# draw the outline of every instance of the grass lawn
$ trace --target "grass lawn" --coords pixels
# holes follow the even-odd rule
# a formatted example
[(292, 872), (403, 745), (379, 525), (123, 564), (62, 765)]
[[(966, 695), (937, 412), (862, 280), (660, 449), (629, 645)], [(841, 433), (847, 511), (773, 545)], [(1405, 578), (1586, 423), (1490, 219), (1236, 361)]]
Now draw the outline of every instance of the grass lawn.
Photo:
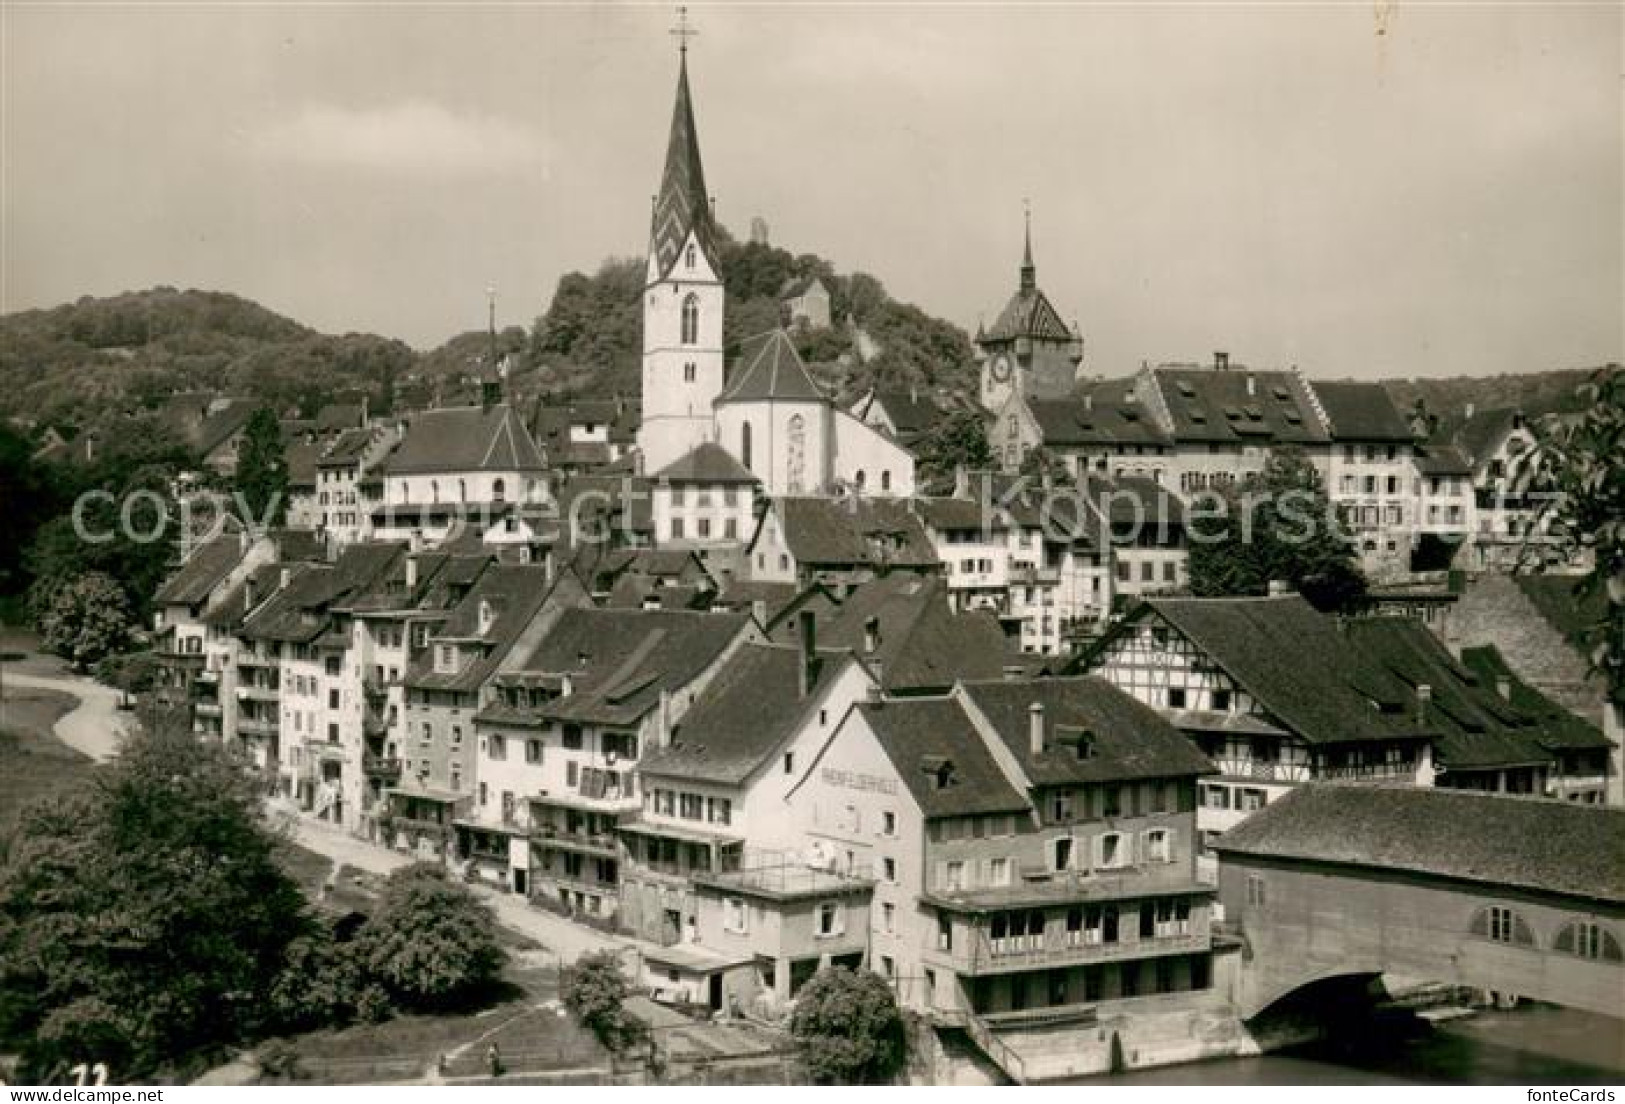
[(57, 691), (7, 688), (5, 695), (0, 742), (0, 833), (9, 831), (28, 803), (67, 791), (86, 782), (93, 765), (89, 758), (61, 743), (51, 732), (55, 721), (78, 705), (74, 696)]
[(311, 1033), (290, 1039), (306, 1081), (319, 1084), (359, 1084), (418, 1080), (443, 1056), (464, 1050), (447, 1063), (449, 1076), (483, 1076), (486, 1072), (486, 1049), (494, 1042), (499, 1047), (505, 1068), (513, 1073), (609, 1066), (609, 1056), (593, 1036), (570, 1017), (537, 1005), (556, 996), (556, 974), (516, 964), (503, 974), (509, 985), (506, 995), (492, 1006), (476, 1013), (427, 1017), (404, 1017), (381, 1023)]

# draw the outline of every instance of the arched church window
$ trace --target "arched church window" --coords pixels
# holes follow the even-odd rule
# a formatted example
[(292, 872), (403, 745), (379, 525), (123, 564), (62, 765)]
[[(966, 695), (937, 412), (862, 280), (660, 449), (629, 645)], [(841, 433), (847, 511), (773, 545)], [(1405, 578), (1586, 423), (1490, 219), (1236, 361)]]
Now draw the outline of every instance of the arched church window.
[(499, 477), (494, 480), (492, 486), (493, 499), (497, 502), (503, 502), (505, 494), (505, 481)]
[(883, 470), (881, 474), (881, 488), (882, 492), (890, 492), (892, 483), (890, 470)]
[(694, 269), (696, 262), (696, 248), (694, 244), (690, 243), (687, 247), (685, 261), (687, 269)]
[(857, 490), (861, 492), (864, 488), (866, 483), (866, 472), (862, 469), (858, 469), (855, 474), (854, 480), (854, 484)]
[(1558, 933), (1553, 944), (1554, 950), (1583, 958), (1615, 962), (1622, 961), (1621, 945), (1618, 939), (1602, 925), (1595, 921), (1577, 921), (1564, 926)]
[(1532, 930), (1523, 916), (1506, 906), (1492, 905), (1478, 910), (1470, 925), (1470, 933), (1495, 942), (1524, 946), (1535, 946), (1535, 940)]
[(752, 427), (750, 422), (746, 421), (741, 425), (741, 463), (747, 468), (752, 467)]
[(699, 303), (698, 296), (692, 293), (684, 299), (681, 310), (681, 342), (685, 345), (692, 345), (697, 343), (699, 316)]
[(802, 415), (796, 414), (789, 419), (787, 430), (788, 437), (786, 454), (787, 486), (791, 492), (800, 491), (803, 486), (805, 471), (805, 422)]

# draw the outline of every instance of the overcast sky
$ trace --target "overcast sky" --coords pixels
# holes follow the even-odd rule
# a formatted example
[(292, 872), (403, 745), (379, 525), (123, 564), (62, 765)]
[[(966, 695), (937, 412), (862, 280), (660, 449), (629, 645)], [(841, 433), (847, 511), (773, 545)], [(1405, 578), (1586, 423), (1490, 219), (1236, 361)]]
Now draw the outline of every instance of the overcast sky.
[[(742, 236), (760, 214), (776, 244), (877, 274), (893, 293), (970, 328), (997, 313), (1017, 281), (1023, 197), (1031, 197), (1040, 286), (1085, 332), (1093, 372), (1126, 373), (1143, 361), (1205, 359), (1219, 347), (1251, 365), (1299, 365), (1315, 376), (1475, 375), (1625, 359), (1621, 5), (1439, 6), (1364, 2), (1332, 6), (758, 7), (693, 5), (691, 76), (707, 174), (722, 220)], [(3, 307), (7, 311), (162, 284), (234, 291), (327, 332), (374, 331), (427, 347), (484, 322), (486, 285), (499, 287), (499, 322), (530, 325), (563, 272), (646, 250), (650, 196), (658, 184), (676, 71), (671, 6), (14, 6), (3, 11)]]

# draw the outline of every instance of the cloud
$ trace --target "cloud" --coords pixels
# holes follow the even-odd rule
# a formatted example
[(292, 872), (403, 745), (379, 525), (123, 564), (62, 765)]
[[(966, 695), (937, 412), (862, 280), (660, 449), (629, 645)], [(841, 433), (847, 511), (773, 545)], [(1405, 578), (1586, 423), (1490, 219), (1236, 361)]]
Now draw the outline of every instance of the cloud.
[(546, 151), (536, 135), (513, 121), (491, 116), (460, 114), (432, 102), (414, 100), (393, 105), (361, 109), (324, 105), (308, 105), (294, 118), (275, 123), (253, 137), (251, 147), (259, 157), (296, 164), (380, 171), (470, 175), (540, 163)]

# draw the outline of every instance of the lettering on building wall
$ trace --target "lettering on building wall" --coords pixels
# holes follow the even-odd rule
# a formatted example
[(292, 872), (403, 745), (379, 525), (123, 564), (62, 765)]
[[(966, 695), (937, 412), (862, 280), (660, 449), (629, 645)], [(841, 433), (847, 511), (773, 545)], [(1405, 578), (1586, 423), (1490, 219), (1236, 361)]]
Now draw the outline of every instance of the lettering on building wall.
[(822, 769), (822, 781), (831, 786), (867, 792), (875, 792), (891, 795), (896, 794), (896, 781), (892, 779), (829, 767)]

